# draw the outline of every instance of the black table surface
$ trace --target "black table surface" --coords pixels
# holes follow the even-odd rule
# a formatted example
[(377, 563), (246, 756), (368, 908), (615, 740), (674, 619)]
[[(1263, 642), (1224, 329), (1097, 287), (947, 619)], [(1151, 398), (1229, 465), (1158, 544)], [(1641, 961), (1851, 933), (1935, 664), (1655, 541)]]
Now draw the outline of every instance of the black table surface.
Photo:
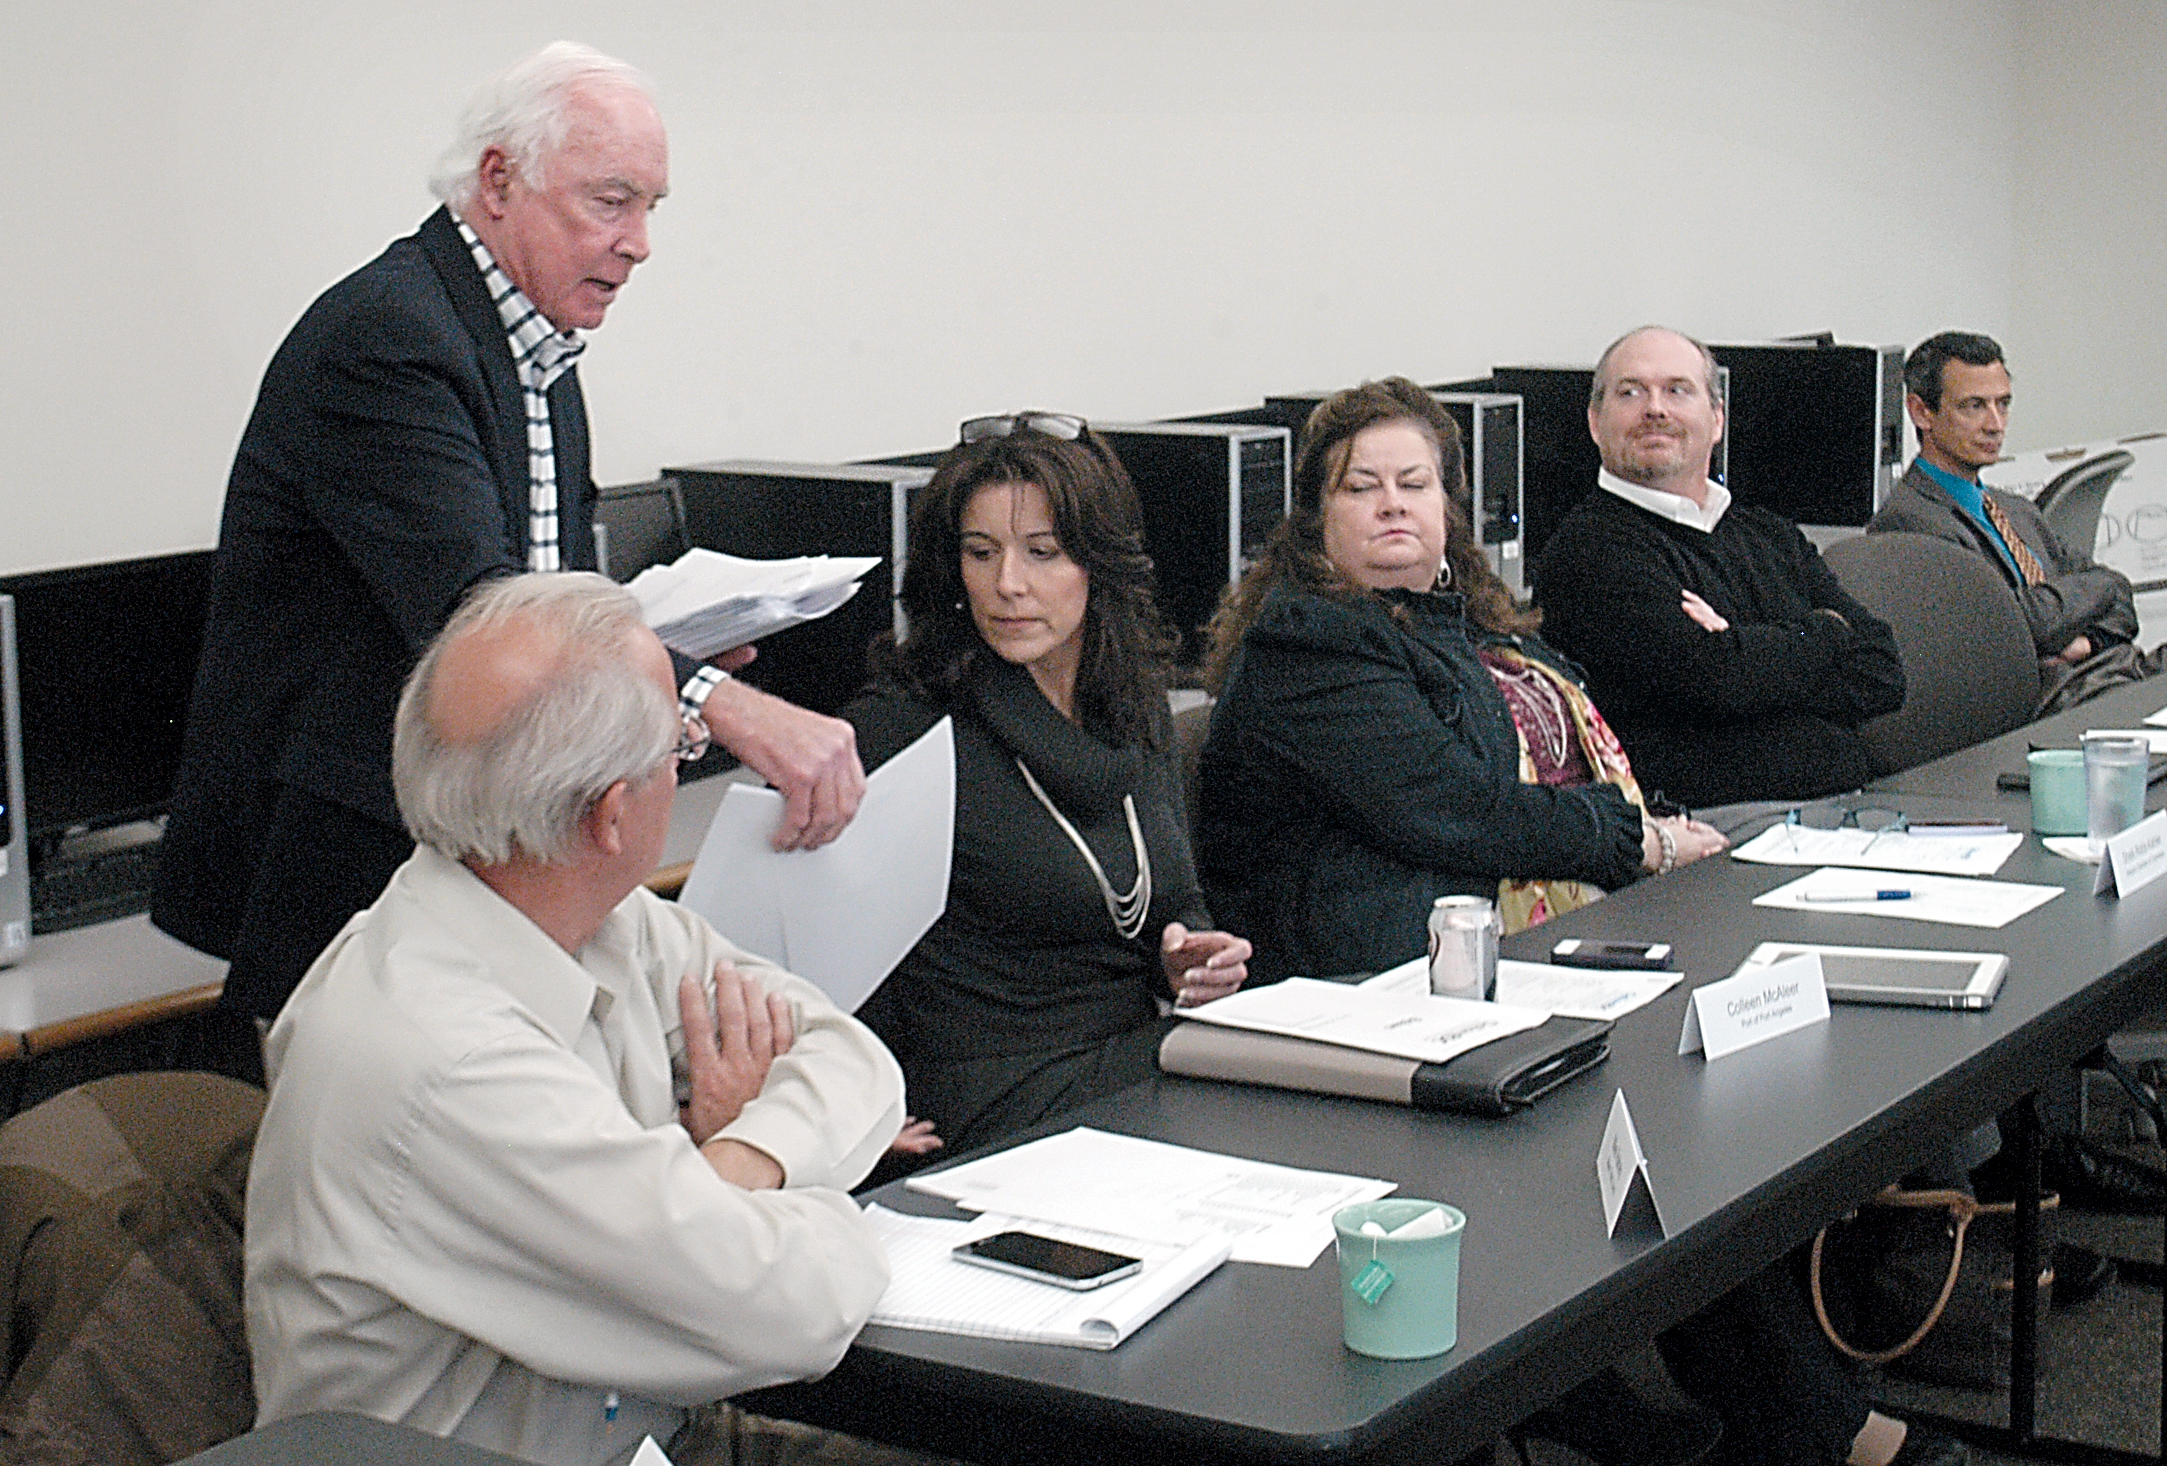
[[(1381, 1362), (1349, 1353), (1341, 1343), (1338, 1269), (1329, 1249), (1306, 1271), (1229, 1263), (1118, 1349), (1103, 1353), (869, 1327), (829, 1380), (763, 1393), (750, 1406), (977, 1459), (1376, 1460), (1452, 1460), (1743, 1280), (1970, 1127), (1999, 1112), (2167, 994), (2167, 881), (2120, 900), (2091, 897), (2092, 868), (2056, 857), (2028, 837), (1997, 878), (2061, 886), (2065, 893), (1999, 930), (1751, 906), (1752, 898), (1801, 872), (1716, 858), (1628, 889), (1504, 944), (1507, 956), (1539, 959), (1563, 935), (1671, 941), (1684, 982), (1617, 1025), (1608, 1062), (1511, 1119), (1489, 1120), (1167, 1076), (1068, 1115), (1050, 1130), (1081, 1124), (1278, 1163), (1389, 1178), (1407, 1195), (1448, 1201), (1466, 1211), (1457, 1346), (1431, 1361)], [(1757, 943), (1770, 939), (2005, 952), (2012, 966), (1994, 1008), (1978, 1013), (1837, 1004), (1829, 1021), (1712, 1062), (1675, 1053), (1690, 987), (1729, 975)], [(1606, 1238), (1593, 1165), (1613, 1093), (1624, 1089), (1669, 1232), (1667, 1240)], [(2002, 739), (1918, 771), (1928, 788), (1986, 792), (1950, 798), (1877, 785), (1878, 798), (1922, 818), (1994, 811), (2022, 830), (2029, 803), (1994, 796), (1992, 775), (2009, 753)], [(2073, 716), (2074, 733), (2136, 714), (2097, 703)], [(876, 1195), (897, 1209), (937, 1209), (897, 1184)], [(2053, 722), (2011, 735), (2015, 746), (2058, 738)]]

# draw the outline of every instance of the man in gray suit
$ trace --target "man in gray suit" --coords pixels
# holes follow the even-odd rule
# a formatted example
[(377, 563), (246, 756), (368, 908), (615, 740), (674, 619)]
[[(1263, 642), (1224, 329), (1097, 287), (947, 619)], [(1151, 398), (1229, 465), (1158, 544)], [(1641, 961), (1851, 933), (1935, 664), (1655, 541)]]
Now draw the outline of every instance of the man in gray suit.
[(2041, 663), (2042, 683), (2051, 692), (2061, 687), (2076, 666), (2133, 639), (2138, 629), (2129, 579), (2093, 562), (2086, 547), (2065, 546), (2028, 499), (1982, 486), (1977, 475), (2000, 457), (2011, 398), (2011, 382), (1999, 344), (1984, 335), (1947, 331), (1923, 341), (1905, 362), (1906, 410), (1918, 434), (1919, 452), (1869, 529), (1873, 531), (1910, 531), (1939, 537), (1985, 557), (2007, 580), (2025, 616)]

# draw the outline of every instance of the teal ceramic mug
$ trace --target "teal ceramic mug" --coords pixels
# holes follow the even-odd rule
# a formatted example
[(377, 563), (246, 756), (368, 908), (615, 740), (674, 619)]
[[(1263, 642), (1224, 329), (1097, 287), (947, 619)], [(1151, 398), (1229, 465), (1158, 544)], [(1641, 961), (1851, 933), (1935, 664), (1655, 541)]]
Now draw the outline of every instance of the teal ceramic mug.
[[(1346, 1346), (1356, 1352), (1383, 1359), (1428, 1358), (1449, 1350), (1456, 1342), (1460, 1245), (1467, 1218), (1459, 1209), (1441, 1203), (1407, 1198), (1386, 1198), (1346, 1207), (1334, 1214)], [(1364, 1223), (1375, 1224), (1372, 1233), (1364, 1234)]]
[(2049, 749), (2030, 752), (2027, 761), (2032, 807), (2032, 830), (2042, 836), (2086, 834), (2088, 813), (2084, 752), (2072, 749)]

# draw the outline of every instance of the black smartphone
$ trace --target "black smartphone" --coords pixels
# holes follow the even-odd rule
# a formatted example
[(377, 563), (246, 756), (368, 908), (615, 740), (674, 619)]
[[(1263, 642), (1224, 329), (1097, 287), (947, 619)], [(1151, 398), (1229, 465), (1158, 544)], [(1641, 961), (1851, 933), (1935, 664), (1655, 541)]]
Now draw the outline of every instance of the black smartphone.
[(1555, 943), (1551, 952), (1551, 961), (1556, 965), (1613, 970), (1666, 970), (1672, 961), (1672, 946), (1666, 943), (1603, 941), (1568, 938)]
[(1142, 1259), (1012, 1229), (954, 1247), (951, 1255), (959, 1262), (1010, 1273), (1074, 1290), (1090, 1290), (1135, 1274), (1142, 1267)]

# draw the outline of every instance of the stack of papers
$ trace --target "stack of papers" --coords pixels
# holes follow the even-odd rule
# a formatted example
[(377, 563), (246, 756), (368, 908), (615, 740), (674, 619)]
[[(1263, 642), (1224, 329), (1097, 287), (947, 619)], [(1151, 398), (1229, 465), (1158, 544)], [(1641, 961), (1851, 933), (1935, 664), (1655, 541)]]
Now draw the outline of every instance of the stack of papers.
[(1388, 1195), (1397, 1183), (1280, 1166), (1079, 1127), (951, 1168), (908, 1179), (909, 1189), (949, 1199), (963, 1209), (1027, 1221), (1080, 1227), (1134, 1241), (1182, 1247), (1217, 1237), (1229, 1240), (1234, 1261), (1307, 1268), (1333, 1239), (1331, 1216), (1343, 1206)]
[(1042, 1235), (1144, 1258), (1144, 1268), (1134, 1277), (1095, 1289), (1076, 1291), (955, 1261), (951, 1254), (957, 1245), (1008, 1228), (1004, 1219), (948, 1220), (907, 1215), (872, 1204), (864, 1212), (887, 1251), (892, 1278), (870, 1318), (871, 1323), (918, 1330), (1098, 1349), (1113, 1349), (1228, 1258), (1231, 1244), (1224, 1235), (1209, 1234), (1186, 1246), (1135, 1243), (1134, 1239), (1038, 1222), (1031, 1228)]
[(655, 566), (641, 572), (627, 587), (639, 601), (647, 624), (667, 646), (696, 659), (707, 659), (784, 628), (825, 616), (855, 595), (860, 578), (880, 563), (879, 557), (800, 557), (772, 560), (746, 559), (696, 547), (667, 566)]

